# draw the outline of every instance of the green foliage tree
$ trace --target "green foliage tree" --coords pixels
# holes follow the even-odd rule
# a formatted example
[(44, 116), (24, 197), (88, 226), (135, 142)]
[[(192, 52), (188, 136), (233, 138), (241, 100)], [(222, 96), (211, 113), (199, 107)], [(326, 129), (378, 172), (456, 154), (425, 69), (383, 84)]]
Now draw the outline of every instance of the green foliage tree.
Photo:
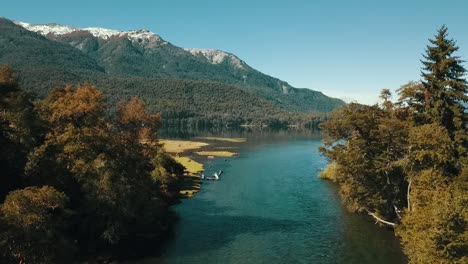
[(441, 125), (446, 128), (450, 136), (455, 142), (459, 146), (455, 155), (463, 157), (463, 161), (467, 162), (468, 135), (467, 124), (468, 120), (464, 103), (468, 102), (468, 84), (465, 78), (466, 71), (459, 56), (453, 54), (459, 49), (453, 39), (449, 39), (446, 26), (442, 26), (439, 30), (435, 38), (430, 40), (432, 45), (428, 46), (424, 56), (422, 77), (424, 78), (422, 82), (424, 89), (425, 123), (436, 123)]
[(41, 126), (32, 103), (30, 97), (19, 89), (12, 69), (7, 66), (0, 66), (0, 145), (3, 149), (0, 153), (0, 201), (2, 201), (7, 193), (12, 190), (21, 186), (22, 184), (23, 169), (26, 162), (28, 152), (36, 145), (41, 133)]

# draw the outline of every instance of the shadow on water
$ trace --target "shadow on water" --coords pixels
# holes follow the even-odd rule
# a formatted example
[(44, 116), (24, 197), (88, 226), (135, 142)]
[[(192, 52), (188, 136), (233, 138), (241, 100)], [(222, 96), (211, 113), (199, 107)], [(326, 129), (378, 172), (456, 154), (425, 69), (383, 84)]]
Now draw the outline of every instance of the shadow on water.
[[(230, 244), (240, 235), (248, 234), (253, 235), (259, 235), (272, 232), (281, 233), (288, 233), (293, 232), (302, 226), (306, 225), (309, 223), (285, 219), (277, 219), (269, 217), (264, 217), (244, 215), (234, 215), (229, 207), (218, 206), (215, 202), (209, 201), (204, 201), (196, 206), (186, 210), (190, 205), (184, 207), (184, 219), (181, 220), (176, 227), (175, 236), (179, 236), (177, 240), (173, 240), (168, 244), (168, 248), (176, 249), (171, 254), (175, 253), (179, 256), (190, 256), (196, 254), (203, 254), (218, 250)], [(178, 243), (187, 243), (185, 242), (194, 243), (189, 247), (184, 247), (180, 251)], [(191, 217), (192, 213), (196, 214), (196, 218)], [(197, 211), (196, 213), (191, 211)]]
[[(321, 145), (320, 139), (316, 132), (295, 130), (278, 132), (264, 131), (259, 135), (254, 132), (228, 132), (230, 137), (248, 137), (247, 142), (239, 145), (240, 158), (207, 160), (205, 164), (208, 173), (224, 168), (225, 172), (220, 182), (205, 182), (200, 193), (173, 207), (180, 218), (174, 229), (174, 236), (167, 244), (161, 256), (132, 263), (266, 263), (368, 263), (397, 264), (406, 262), (396, 239), (391, 231), (378, 228), (369, 217), (347, 213), (342, 206), (334, 184), (318, 179), (319, 170), (325, 166), (326, 162), (316, 149)], [(227, 136), (204, 131), (191, 136)], [(167, 135), (174, 139), (178, 135)]]
[[(408, 261), (406, 257), (403, 253), (400, 247), (399, 241), (394, 234), (393, 229), (381, 226), (374, 222), (372, 218), (365, 214), (350, 213), (344, 208), (342, 208), (344, 224), (342, 229), (343, 245), (343, 252), (348, 252), (341, 255), (341, 259), (347, 263), (407, 263)], [(337, 198), (339, 197), (339, 187), (334, 183), (327, 181), (323, 181), (326, 186), (332, 191)]]

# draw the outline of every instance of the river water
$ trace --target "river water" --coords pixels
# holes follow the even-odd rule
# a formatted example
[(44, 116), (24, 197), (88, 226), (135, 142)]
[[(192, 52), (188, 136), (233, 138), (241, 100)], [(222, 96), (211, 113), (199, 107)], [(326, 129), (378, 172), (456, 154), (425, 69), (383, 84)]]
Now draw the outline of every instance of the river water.
[(226, 136), (243, 136), (248, 138), (247, 143), (239, 144), (240, 157), (210, 160), (205, 161), (206, 172), (211, 173), (222, 168), (224, 172), (220, 181), (204, 183), (200, 192), (192, 198), (184, 200), (173, 208), (181, 218), (174, 230), (174, 236), (165, 247), (161, 256), (144, 260), (137, 263), (227, 263), (388, 263), (397, 264), (406, 262), (398, 243), (392, 232), (378, 227), (368, 217), (347, 213), (342, 206), (335, 185), (318, 178), (320, 169), (326, 167), (326, 161), (319, 153), (317, 149), (321, 144), (320, 137), (315, 134), (283, 132), (277, 133), (257, 133), (230, 134)]

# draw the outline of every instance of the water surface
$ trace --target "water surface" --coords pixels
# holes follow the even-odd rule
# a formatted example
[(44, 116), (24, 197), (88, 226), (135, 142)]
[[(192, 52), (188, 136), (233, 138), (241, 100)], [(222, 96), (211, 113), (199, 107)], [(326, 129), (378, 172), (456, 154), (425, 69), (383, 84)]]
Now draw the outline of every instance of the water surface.
[(167, 245), (162, 256), (145, 260), (140, 263), (326, 263), (406, 263), (398, 243), (391, 231), (379, 228), (367, 217), (349, 214), (344, 211), (334, 185), (318, 178), (319, 170), (325, 167), (326, 161), (319, 154), (317, 149), (321, 143), (317, 135), (287, 133), (261, 135), (246, 134), (250, 140), (239, 148), (241, 154), (238, 158), (209, 160), (205, 162), (207, 174), (223, 168), (224, 172), (220, 181), (204, 183), (201, 191), (194, 198), (185, 200), (174, 208), (180, 217), (173, 239)]

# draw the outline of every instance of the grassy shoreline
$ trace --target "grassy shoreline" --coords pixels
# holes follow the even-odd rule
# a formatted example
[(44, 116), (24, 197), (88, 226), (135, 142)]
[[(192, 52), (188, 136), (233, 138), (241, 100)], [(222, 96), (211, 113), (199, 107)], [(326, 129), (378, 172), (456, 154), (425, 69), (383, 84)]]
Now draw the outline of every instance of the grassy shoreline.
[[(204, 166), (202, 161), (208, 158), (212, 159), (217, 157), (221, 157), (225, 158), (238, 156), (239, 153), (225, 150), (233, 147), (231, 146), (212, 146), (214, 145), (223, 143), (230, 144), (236, 143), (237, 144), (246, 142), (248, 140), (244, 138), (232, 138), (210, 137), (196, 137), (197, 141), (191, 140), (183, 140), (161, 139), (160, 142), (165, 150), (173, 156), (175, 160), (185, 167), (185, 173), (182, 179), (182, 184), (181, 189), (179, 192), (182, 198), (190, 198), (198, 192), (200, 191), (202, 181), (199, 176), (200, 174), (204, 172)], [(214, 141), (210, 143), (202, 141)]]

